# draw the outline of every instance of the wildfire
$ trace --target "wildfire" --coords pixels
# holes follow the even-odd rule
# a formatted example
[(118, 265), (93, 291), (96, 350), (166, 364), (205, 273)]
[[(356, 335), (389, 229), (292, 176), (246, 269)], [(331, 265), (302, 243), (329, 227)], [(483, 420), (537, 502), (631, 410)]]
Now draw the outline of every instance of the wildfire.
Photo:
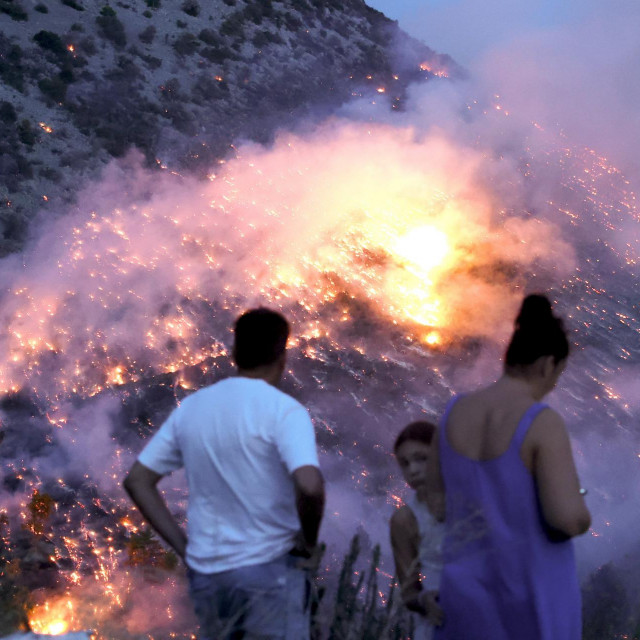
[[(555, 223), (513, 214), (479, 173), (487, 158), (474, 149), (461, 147), (440, 136), (372, 124), (348, 126), (333, 122), (314, 138), (282, 137), (268, 150), (239, 148), (236, 158), (222, 163), (206, 183), (178, 179), (167, 171), (135, 176), (141, 192), (156, 194), (142, 202), (120, 202), (112, 183), (91, 197), (102, 208), (59, 222), (58, 231), (25, 257), (2, 306), (0, 389), (14, 392), (27, 387), (47, 409), (42, 415), (55, 439), (68, 438), (80, 452), (91, 442), (99, 467), (112, 442), (111, 433), (96, 445), (85, 433), (92, 423), (75, 411), (81, 400), (107, 390), (103, 397), (129, 397), (129, 386), (115, 394), (113, 389), (160, 374), (162, 388), (179, 399), (197, 385), (210, 362), (228, 355), (228, 321), (247, 306), (259, 303), (281, 308), (294, 319), (296, 330), (290, 346), (303, 358), (313, 360), (313, 379), (321, 388), (326, 379), (319, 362), (328, 362), (332, 351), (356, 357), (343, 367), (360, 383), (372, 352), (358, 323), (372, 316), (411, 351), (432, 355), (460, 337), (504, 335), (521, 292), (517, 274), (533, 265), (561, 277), (572, 269), (571, 251)], [(134, 600), (142, 581), (131, 558), (172, 561), (148, 536), (129, 506), (91, 488), (89, 499), (56, 503), (57, 535), (55, 554), (49, 557), (71, 594), (34, 607), (28, 614), (34, 632), (56, 635), (110, 621)], [(587, 154), (589, 172), (579, 171), (565, 186), (588, 194), (601, 217), (615, 216), (596, 186), (616, 172), (603, 159)], [(36, 536), (46, 530), (48, 506), (38, 489), (46, 478), (33, 475), (20, 463), (9, 480), (24, 483), (32, 495), (31, 521), (22, 503), (22, 524)], [(110, 469), (100, 469), (101, 478), (116, 483), (131, 453), (120, 443)], [(547, 205), (557, 219), (582, 221), (581, 212), (550, 201)], [(140, 434), (157, 423), (142, 411), (135, 411), (128, 426), (141, 424)], [(381, 360), (407, 367), (388, 340)], [(145, 599), (145, 603), (165, 598), (167, 617), (180, 617), (170, 606), (170, 590)], [(63, 498), (76, 489), (58, 477), (56, 489)], [(606, 385), (601, 390), (608, 400), (620, 401), (620, 392)], [(373, 397), (359, 397), (357, 406), (375, 412)], [(360, 487), (376, 475), (362, 469), (355, 480)], [(574, 276), (595, 297), (607, 292)], [(618, 322), (635, 327), (632, 312), (617, 315)], [(637, 216), (632, 193), (620, 207)], [(151, 615), (137, 623), (142, 634), (155, 623)], [(628, 260), (638, 253), (630, 245), (620, 251)], [(392, 494), (390, 504), (400, 504), (402, 498)]]
[(445, 78), (449, 77), (448, 71), (444, 68), (440, 68), (432, 62), (426, 61), (420, 64), (420, 69), (429, 73), (437, 77)]
[[(243, 297), (287, 308), (295, 301), (310, 316), (302, 322), (301, 335), (308, 335), (318, 313), (345, 300), (372, 305), (380, 315), (400, 323), (417, 340), (427, 331), (426, 347), (441, 346), (452, 332), (493, 333), (504, 319), (503, 308), (481, 303), (482, 293), (493, 285), (474, 277), (474, 270), (486, 269), (494, 254), (522, 263), (556, 251), (559, 267), (569, 253), (550, 224), (524, 224), (505, 218), (495, 227), (490, 192), (477, 181), (474, 172), (483, 159), (472, 150), (460, 150), (438, 136), (419, 140), (411, 129), (400, 130), (378, 125), (334, 127), (310, 140), (291, 136), (281, 139), (272, 152), (238, 157), (225, 165), (225, 171), (209, 183), (179, 187), (168, 175), (157, 197), (145, 207), (115, 207), (112, 211), (93, 212), (67, 232), (43, 254), (51, 256), (47, 265), (34, 256), (33, 263), (47, 278), (20, 276), (5, 314), (6, 337), (0, 344), (6, 355), (0, 371), (0, 388), (9, 391), (28, 381), (38, 393), (56, 397), (70, 393), (96, 394), (106, 387), (137, 380), (147, 371), (172, 372), (227, 352), (224, 340), (213, 342), (202, 324), (213, 304), (242, 309)], [(477, 292), (476, 315), (461, 311), (468, 289)], [(43, 361), (58, 363), (59, 371), (52, 378)], [(341, 311), (342, 323), (351, 315)], [(490, 234), (496, 247), (486, 243)]]
[(68, 596), (60, 599), (46, 602), (33, 608), (28, 615), (29, 627), (34, 633), (53, 636), (61, 635), (71, 630), (71, 622), (75, 617), (73, 601)]

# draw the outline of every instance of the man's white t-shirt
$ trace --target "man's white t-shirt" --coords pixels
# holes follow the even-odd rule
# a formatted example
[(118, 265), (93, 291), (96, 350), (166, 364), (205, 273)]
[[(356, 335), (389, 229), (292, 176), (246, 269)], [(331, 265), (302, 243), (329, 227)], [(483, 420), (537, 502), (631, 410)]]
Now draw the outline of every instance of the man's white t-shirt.
[(211, 573), (271, 561), (293, 548), (300, 525), (296, 509), (294, 486), (291, 475), (294, 470), (305, 465), (319, 466), (314, 431), (308, 412), (300, 403), (261, 379), (237, 377), (224, 380), (191, 394), (172, 413), (140, 454), (139, 462), (163, 476), (184, 466), (189, 490), (186, 559), (188, 566), (201, 573)]

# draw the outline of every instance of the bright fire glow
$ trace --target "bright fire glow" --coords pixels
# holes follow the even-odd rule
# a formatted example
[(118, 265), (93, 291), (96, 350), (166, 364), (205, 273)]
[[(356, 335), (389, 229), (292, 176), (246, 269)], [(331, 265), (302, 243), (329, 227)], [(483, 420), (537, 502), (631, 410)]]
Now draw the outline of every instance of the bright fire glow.
[[(289, 310), (296, 303), (311, 315), (299, 325), (303, 337), (315, 336), (317, 313), (338, 306), (342, 322), (349, 320), (351, 304), (365, 303), (424, 343), (425, 330), (438, 332), (426, 345), (446, 344), (449, 335), (495, 335), (512, 314), (516, 299), (491, 277), (492, 262), (498, 258), (524, 268), (534, 261), (547, 261), (557, 270), (571, 265), (571, 253), (551, 224), (496, 213), (491, 192), (476, 176), (483, 156), (436, 135), (420, 137), (412, 130), (379, 125), (331, 125), (310, 139), (283, 135), (269, 151), (247, 147), (208, 183), (178, 182), (170, 175), (142, 174), (136, 179), (156, 194), (149, 202), (95, 211), (74, 224), (63, 220), (58, 238), (24, 262), (33, 269), (17, 273), (12, 299), (4, 306), (5, 337), (0, 343), (4, 363), (0, 371), (0, 390), (18, 389), (26, 382), (40, 394), (59, 397), (69, 393), (97, 394), (102, 388), (134, 381), (151, 371), (171, 372), (227, 352), (224, 342), (214, 342), (199, 325), (197, 306), (219, 303), (239, 309), (258, 302)], [(115, 199), (107, 178), (104, 195), (92, 192), (92, 202), (111, 203)], [(43, 360), (57, 367), (52, 378)], [(473, 309), (468, 308), (469, 293), (474, 295)]]
[(420, 69), (428, 72), (437, 77), (442, 77), (444, 78), (449, 77), (448, 71), (444, 68), (437, 67), (433, 62), (426, 61), (420, 64)]
[(48, 602), (35, 607), (28, 614), (29, 626), (34, 633), (53, 636), (62, 635), (70, 630), (70, 625), (69, 621), (74, 619), (74, 608), (72, 600), (68, 598), (63, 598), (56, 601)]

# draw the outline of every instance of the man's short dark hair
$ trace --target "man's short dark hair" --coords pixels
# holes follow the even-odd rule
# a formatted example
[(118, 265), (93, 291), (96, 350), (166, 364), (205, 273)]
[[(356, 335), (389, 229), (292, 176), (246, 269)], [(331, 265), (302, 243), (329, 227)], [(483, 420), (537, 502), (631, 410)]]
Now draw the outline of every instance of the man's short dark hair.
[(233, 357), (239, 369), (251, 370), (261, 366), (273, 364), (285, 352), (289, 331), (289, 324), (281, 313), (265, 308), (257, 308), (246, 312), (239, 317), (235, 324), (235, 338), (233, 352)]

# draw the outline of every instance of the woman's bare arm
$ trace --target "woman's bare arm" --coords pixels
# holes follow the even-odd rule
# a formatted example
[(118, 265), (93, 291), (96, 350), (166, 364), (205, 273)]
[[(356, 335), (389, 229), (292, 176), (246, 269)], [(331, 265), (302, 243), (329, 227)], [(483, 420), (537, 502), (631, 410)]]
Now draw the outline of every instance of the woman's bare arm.
[(421, 593), (419, 566), (419, 530), (415, 516), (410, 508), (405, 505), (394, 512), (390, 522), (390, 529), (391, 543), (398, 581), (403, 601), (408, 608), (419, 613), (426, 614), (420, 602), (419, 597)]
[(535, 478), (543, 516), (549, 527), (568, 538), (582, 534), (590, 528), (591, 517), (580, 491), (580, 485), (572, 453), (570, 440), (562, 418), (553, 410), (544, 410), (535, 420), (532, 430), (534, 456), (533, 463), (533, 473)]

